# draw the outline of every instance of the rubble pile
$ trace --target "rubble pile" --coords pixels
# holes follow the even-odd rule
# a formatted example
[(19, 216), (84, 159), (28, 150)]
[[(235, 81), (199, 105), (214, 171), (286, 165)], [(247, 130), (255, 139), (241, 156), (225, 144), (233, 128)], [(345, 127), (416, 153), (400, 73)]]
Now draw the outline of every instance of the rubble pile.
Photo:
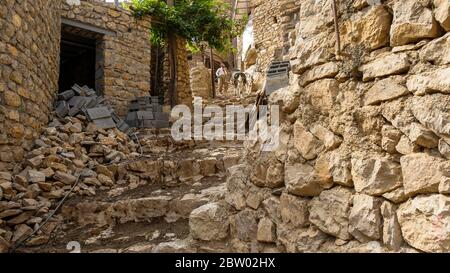
[(86, 86), (80, 87), (79, 85), (75, 84), (71, 89), (63, 92), (58, 95), (58, 101), (56, 102), (55, 113), (57, 117), (62, 118), (68, 116), (72, 117), (81, 114), (87, 117), (89, 121), (92, 121), (98, 128), (105, 129), (117, 128), (123, 132), (128, 132), (129, 128), (126, 122), (121, 119), (107, 103), (103, 97), (97, 95), (96, 91)]
[(163, 112), (163, 107), (159, 103), (159, 97), (155, 96), (150, 97), (139, 97), (129, 103), (128, 109), (129, 109), (126, 121), (131, 127), (140, 128), (169, 128), (169, 114)]
[[(119, 129), (125, 128), (122, 123), (104, 103), (101, 97), (95, 96), (90, 89), (76, 87), (61, 94), (53, 121), (44, 130), (40, 138), (36, 140), (33, 148), (26, 156), (26, 161), (21, 165), (16, 166), (12, 173), (6, 172), (0, 172), (0, 253), (7, 251), (11, 246), (20, 242), (38, 228), (41, 224), (55, 208), (56, 204), (73, 189), (71, 195), (94, 196), (96, 192), (109, 189), (117, 183), (125, 183), (125, 173), (119, 173), (117, 163), (139, 157), (138, 146), (129, 136)], [(32, 239), (28, 241), (26, 245), (39, 245), (48, 241), (50, 232), (58, 225), (53, 218)]]
[[(20, 244), (18, 251), (37, 249), (43, 251), (66, 250), (65, 246), (74, 229), (83, 228), (83, 238), (76, 238), (86, 244), (96, 238), (99, 227), (112, 230), (115, 237), (119, 235), (123, 224), (136, 225), (149, 222), (148, 230), (157, 229), (168, 232), (173, 228), (177, 239), (185, 239), (189, 232), (188, 221), (191, 211), (207, 203), (223, 200), (225, 193), (225, 171), (240, 161), (242, 149), (241, 145), (228, 144), (212, 145), (208, 143), (188, 141), (175, 142), (170, 135), (170, 128), (129, 129), (126, 133), (121, 131), (112, 111), (102, 98), (86, 87), (75, 86), (71, 90), (61, 93), (52, 120), (26, 156), (23, 163), (10, 172), (0, 172), (0, 253), (9, 251)], [(163, 113), (155, 97), (137, 98), (129, 105), (138, 112), (152, 113), (156, 120), (163, 120), (155, 113)], [(122, 244), (123, 252), (129, 246), (133, 247), (133, 238), (139, 234), (130, 233), (130, 242), (126, 241)], [(161, 238), (149, 244), (154, 248), (167, 242)], [(148, 125), (139, 120), (136, 126), (153, 126), (159, 122), (152, 122)], [(158, 221), (171, 224), (171, 228), (159, 226)], [(96, 249), (102, 246), (100, 240), (89, 248)], [(60, 209), (52, 215), (63, 199)], [(94, 225), (92, 230), (84, 224)], [(64, 104), (67, 111), (61, 111)], [(36, 235), (28, 238), (36, 230)], [(82, 92), (73, 90), (81, 88)]]

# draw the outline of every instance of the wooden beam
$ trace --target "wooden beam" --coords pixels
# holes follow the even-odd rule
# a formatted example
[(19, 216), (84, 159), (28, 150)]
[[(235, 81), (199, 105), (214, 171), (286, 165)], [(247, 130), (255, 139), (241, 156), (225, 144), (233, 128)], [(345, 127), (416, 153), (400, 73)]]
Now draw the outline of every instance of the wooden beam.
[(81, 22), (68, 19), (64, 18), (62, 18), (62, 24), (78, 28), (106, 35), (115, 36), (116, 36), (116, 32), (115, 32), (105, 29), (91, 25), (87, 24)]
[(332, 0), (332, 8), (333, 12), (335, 29), (336, 41), (336, 56), (339, 60), (341, 53), (341, 44), (339, 27), (338, 16), (338, 12), (337, 7), (336, 0)]
[(213, 50), (214, 49), (210, 48), (210, 59), (211, 73), (212, 93), (212, 97), (214, 98), (216, 97), (215, 86), (215, 74), (214, 61), (214, 57)]

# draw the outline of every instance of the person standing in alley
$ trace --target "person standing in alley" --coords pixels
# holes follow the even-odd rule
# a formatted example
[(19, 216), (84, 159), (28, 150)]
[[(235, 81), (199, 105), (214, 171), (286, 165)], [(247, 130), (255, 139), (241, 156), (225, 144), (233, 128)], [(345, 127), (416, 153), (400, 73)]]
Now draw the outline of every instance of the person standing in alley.
[(220, 68), (216, 71), (216, 75), (218, 79), (219, 84), (218, 89), (218, 94), (221, 95), (225, 95), (225, 93), (228, 89), (229, 77), (229, 73), (225, 64), (223, 63), (222, 63)]

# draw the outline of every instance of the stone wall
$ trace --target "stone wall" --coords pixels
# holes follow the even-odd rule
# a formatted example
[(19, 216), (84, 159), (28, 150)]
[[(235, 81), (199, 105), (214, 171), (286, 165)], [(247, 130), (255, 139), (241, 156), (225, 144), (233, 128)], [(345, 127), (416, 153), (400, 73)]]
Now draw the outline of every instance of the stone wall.
[(355, 0), (339, 1), (340, 26), (342, 45), (341, 57), (335, 56), (335, 34), (330, 0), (297, 0), (300, 13), (290, 57), (293, 70), (291, 85), (272, 94), (269, 101), (281, 105), (280, 147), (274, 152), (260, 152), (260, 143), (246, 142), (247, 154), (243, 164), (229, 169), (227, 185), (227, 202), (234, 212), (229, 221), (232, 246), (238, 252), (257, 251), (308, 252), (315, 251), (338, 252), (449, 252), (450, 194), (450, 35), (449, 31), (450, 5), (449, 1), (382, 1), (378, 4), (370, 5), (375, 1)]
[[(288, 55), (292, 39), (295, 39), (292, 34), (295, 28), (295, 24), (298, 19), (299, 6), (297, 5), (295, 0), (277, 0), (269, 1), (255, 0), (252, 1), (253, 9), (252, 13), (253, 21), (253, 28), (255, 48), (258, 54), (257, 61), (257, 66), (259, 70), (266, 71), (271, 62), (275, 59), (286, 59), (283, 57)], [(240, 46), (237, 47), (242, 50)]]
[(74, 20), (114, 32), (116, 35), (105, 35), (102, 42), (104, 61), (103, 74), (103, 90), (100, 90), (114, 107), (117, 113), (122, 116), (126, 114), (128, 102), (136, 97), (143, 96), (148, 96), (150, 92), (151, 66), (151, 45), (148, 34), (150, 22), (147, 18), (137, 20), (131, 13), (121, 8), (117, 8), (113, 5), (99, 1), (89, 0), (82, 0), (79, 5), (69, 5), (64, 1), (62, 14), (63, 18)]
[[(149, 95), (151, 88), (151, 46), (149, 38), (150, 18), (137, 19), (129, 12), (112, 4), (97, 0), (68, 1), (64, 0), (52, 1), (45, 0), (16, 2), (7, 0), (0, 5), (0, 25), (2, 30), (0, 36), (0, 169), (11, 169), (15, 162), (21, 162), (25, 150), (31, 149), (34, 140), (40, 135), (42, 125), (47, 124), (58, 91), (59, 61), (61, 29), (61, 18), (100, 28), (115, 34), (104, 36), (97, 46), (97, 63), (96, 86), (91, 86), (103, 94), (119, 115), (123, 116), (126, 114), (128, 102), (136, 97)], [(192, 100), (189, 85), (189, 70), (185, 42), (180, 39), (178, 43), (178, 91), (180, 103), (190, 104)]]
[[(177, 67), (177, 82), (176, 86), (177, 98), (176, 100), (177, 104), (182, 104), (192, 106), (192, 102), (193, 98), (191, 93), (190, 84), (190, 77), (189, 72), (190, 70), (188, 56), (188, 51), (186, 47), (186, 41), (181, 38), (177, 37), (176, 40), (176, 49), (177, 57), (176, 55)], [(170, 79), (170, 71), (168, 55), (168, 50), (166, 47), (165, 52), (165, 56), (163, 66), (164, 67), (162, 89), (164, 93), (164, 105), (170, 105), (170, 97), (168, 92)]]
[(258, 55), (257, 64), (261, 71), (265, 71), (274, 57), (277, 49), (281, 49), (282, 45), (282, 36), (280, 20), (280, 4), (282, 1), (275, 0), (275, 1), (255, 0), (251, 4), (255, 7), (253, 11), (254, 42), (256, 50), (258, 51)]
[(211, 98), (213, 93), (212, 90), (211, 74), (211, 70), (206, 67), (202, 61), (198, 61), (195, 65), (191, 65), (190, 74), (190, 84), (193, 96), (205, 98)]
[(0, 170), (11, 169), (15, 162), (22, 160), (24, 150), (30, 148), (32, 141), (40, 135), (42, 125), (47, 124), (58, 83), (59, 51), (60, 41), (60, 2), (52, 0), (25, 0), (21, 1), (5, 0), (0, 3), (0, 134)]
[(178, 38), (177, 41), (177, 66), (178, 70), (177, 75), (178, 76), (177, 81), (177, 89), (178, 101), (177, 99), (178, 104), (182, 104), (186, 105), (191, 106), (193, 98), (191, 93), (190, 84), (190, 69), (188, 57), (188, 51), (186, 45), (186, 41), (182, 39)]

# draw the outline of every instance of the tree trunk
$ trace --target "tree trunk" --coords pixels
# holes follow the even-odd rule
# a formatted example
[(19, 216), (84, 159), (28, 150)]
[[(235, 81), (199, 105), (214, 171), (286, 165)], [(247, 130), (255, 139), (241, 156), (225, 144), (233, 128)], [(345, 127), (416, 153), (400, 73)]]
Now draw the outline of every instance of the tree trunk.
[(169, 33), (168, 38), (168, 52), (170, 72), (169, 91), (170, 101), (171, 107), (173, 107), (178, 103), (177, 100), (177, 57), (176, 59), (177, 52), (177, 48), (176, 39), (175, 35)]

